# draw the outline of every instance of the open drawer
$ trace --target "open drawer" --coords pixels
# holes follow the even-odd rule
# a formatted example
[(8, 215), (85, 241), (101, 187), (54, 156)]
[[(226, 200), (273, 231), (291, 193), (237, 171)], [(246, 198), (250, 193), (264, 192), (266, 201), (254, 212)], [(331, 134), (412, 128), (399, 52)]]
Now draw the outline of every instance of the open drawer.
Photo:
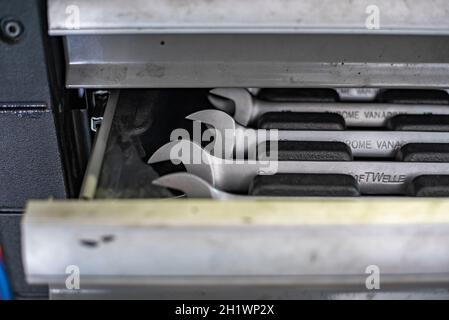
[[(23, 259), (28, 280), (33, 283), (49, 283), (54, 298), (75, 297), (133, 297), (162, 298), (166, 297), (211, 298), (278, 298), (405, 297), (449, 297), (449, 198), (388, 197), (382, 196), (338, 198), (308, 197), (289, 199), (263, 199), (249, 198), (225, 200), (185, 199), (175, 191), (152, 184), (162, 171), (170, 169), (148, 165), (146, 161), (162, 145), (170, 141), (170, 134), (174, 129), (187, 126), (185, 116), (209, 105), (205, 89), (111, 91), (101, 127), (98, 133), (85, 177), (79, 200), (57, 201), (30, 201), (23, 222)], [(81, 286), (77, 291), (66, 284), (79, 272)]]

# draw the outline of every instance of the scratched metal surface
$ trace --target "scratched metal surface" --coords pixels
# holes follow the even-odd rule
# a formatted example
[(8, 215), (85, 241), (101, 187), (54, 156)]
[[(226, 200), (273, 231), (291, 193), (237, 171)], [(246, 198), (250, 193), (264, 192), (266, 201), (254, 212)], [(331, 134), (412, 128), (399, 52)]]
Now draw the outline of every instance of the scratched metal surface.
[[(298, 201), (249, 201), (161, 200), (43, 201), (30, 203), (23, 221), (24, 262), (28, 280), (34, 283), (64, 284), (66, 267), (73, 264), (79, 266), (84, 284), (149, 285), (247, 285), (251, 284), (274, 285), (323, 286), (329, 288), (347, 285), (364, 289), (367, 265), (379, 266), (383, 285), (406, 284), (410, 287), (443, 285), (449, 281), (449, 258), (448, 249), (449, 203), (447, 199), (376, 198), (378, 199), (350, 200), (337, 199), (325, 201), (307, 199)], [(122, 252), (118, 260), (116, 252)]]
[(370, 0), (227, 0), (128, 0), (125, 7), (122, 0), (48, 0), (48, 8), (50, 33), (56, 35), (72, 34), (139, 33), (255, 33), (376, 33), (403, 34), (449, 34), (449, 21), (448, 16), (449, 2), (442, 0), (377, 0), (374, 4), (379, 8), (380, 28), (376, 30), (366, 29), (367, 9), (374, 2)]
[(441, 36), (334, 35), (300, 35), (284, 34), (280, 35), (242, 34), (198, 35), (72, 35), (65, 38), (67, 69), (66, 85), (70, 87), (113, 88), (141, 88), (242, 87), (259, 87), (263, 88), (282, 87), (336, 87), (449, 88), (449, 55), (449, 37)]
[[(382, 290), (362, 290), (350, 286), (334, 289), (314, 288), (294, 285), (286, 286), (264, 286), (260, 285), (246, 286), (215, 286), (210, 285), (175, 286), (163, 285), (159, 286), (93, 285), (85, 285), (79, 290), (70, 290), (61, 285), (52, 285), (50, 289), (50, 299), (54, 300), (77, 299), (140, 299), (163, 300), (240, 300), (244, 299), (271, 300), (346, 300), (394, 300), (399, 299), (422, 300), (449, 300), (449, 290), (443, 287), (430, 287), (408, 289), (399, 287), (382, 287)], [(220, 308), (215, 311), (209, 310), (210, 314), (220, 312)]]

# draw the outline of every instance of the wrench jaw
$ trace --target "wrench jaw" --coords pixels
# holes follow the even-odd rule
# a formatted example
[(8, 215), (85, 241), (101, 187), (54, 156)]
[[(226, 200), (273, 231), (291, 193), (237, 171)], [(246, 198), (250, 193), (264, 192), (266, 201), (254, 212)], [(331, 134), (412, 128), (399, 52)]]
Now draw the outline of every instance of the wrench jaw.
[(182, 163), (187, 171), (188, 172), (197, 176), (203, 179), (212, 185), (215, 185), (215, 178), (213, 160), (214, 157), (208, 153), (197, 144), (188, 140), (183, 139), (170, 142), (162, 146), (157, 150), (153, 154), (148, 161), (148, 164), (152, 164), (165, 161), (171, 161), (176, 165), (181, 164)]
[(212, 143), (213, 147), (213, 155), (220, 157), (218, 158), (230, 159), (233, 157), (233, 153), (235, 149), (236, 139), (236, 124), (233, 118), (225, 112), (219, 110), (209, 109), (207, 110), (203, 110), (190, 114), (185, 118), (194, 121), (198, 121), (207, 125), (211, 129), (213, 129), (215, 133), (215, 138)]
[(252, 95), (246, 89), (242, 88), (217, 88), (210, 91), (209, 97), (209, 101), (217, 108), (229, 114), (233, 115), (234, 119), (241, 125), (246, 126), (252, 123), (257, 106), (254, 103), (254, 99)]
[(235, 106), (234, 102), (228, 99), (218, 95), (213, 92), (218, 89), (214, 89), (209, 92), (208, 99), (211, 104), (216, 108), (219, 110), (224, 112), (230, 115), (234, 115), (235, 113)]
[(151, 164), (164, 161), (171, 161), (175, 164), (183, 164), (187, 172), (197, 176), (201, 178), (214, 187), (224, 191), (242, 193), (246, 193), (250, 182), (260, 169), (259, 163), (239, 163), (234, 160), (217, 158), (211, 155), (199, 145), (194, 142), (187, 140), (176, 140), (168, 143), (159, 148), (148, 160), (148, 164)]
[(169, 188), (183, 192), (188, 198), (203, 198), (212, 199), (216, 198), (217, 190), (210, 185), (202, 179), (196, 176), (189, 173), (184, 172), (175, 173), (166, 175), (155, 179), (152, 183), (159, 186)]

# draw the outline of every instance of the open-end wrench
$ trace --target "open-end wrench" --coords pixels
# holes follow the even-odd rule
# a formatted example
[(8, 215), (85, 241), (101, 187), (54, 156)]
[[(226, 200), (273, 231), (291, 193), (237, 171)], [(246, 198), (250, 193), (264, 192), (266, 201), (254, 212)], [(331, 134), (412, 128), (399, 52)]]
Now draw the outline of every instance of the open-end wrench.
[[(159, 177), (151, 182), (155, 185), (176, 190), (182, 192), (186, 198), (192, 198), (226, 200), (254, 200), (258, 199), (271, 200), (287, 199), (290, 200), (310, 198), (318, 198), (314, 196), (279, 196), (245, 195), (235, 194), (222, 191), (214, 187), (202, 178), (186, 172), (176, 172)], [(332, 196), (332, 198), (346, 198), (341, 196)], [(323, 198), (325, 196), (317, 196)]]
[[(291, 200), (298, 199), (310, 198), (310, 196), (306, 197), (292, 196), (265, 196), (243, 195), (225, 192), (215, 188), (202, 178), (186, 172), (176, 172), (159, 177), (151, 182), (155, 185), (180, 191), (188, 198), (212, 199), (221, 200), (239, 200), (268, 199), (272, 200), (283, 199), (287, 199)], [(337, 199), (342, 197), (333, 197)]]
[[(167, 174), (156, 179), (151, 182), (155, 185), (180, 191), (188, 198), (212, 199), (221, 200), (251, 200), (260, 199), (273, 200), (286, 199), (293, 200), (298, 199), (311, 198), (311, 196), (277, 196), (243, 195), (225, 192), (215, 188), (206, 181), (199, 177), (186, 172), (175, 172), (177, 173)], [(343, 198), (341, 197), (332, 197), (335, 198)]]
[(399, 114), (428, 114), (449, 115), (449, 105), (405, 104), (371, 103), (350, 103), (340, 102), (332, 103), (326, 102), (320, 103), (298, 102), (277, 102), (263, 101), (256, 98), (247, 90), (243, 88), (218, 88), (210, 91), (209, 100), (215, 107), (232, 115), (238, 123), (245, 126), (254, 124), (261, 115), (270, 112), (299, 112), (316, 113), (323, 112), (340, 114), (345, 120), (346, 126), (351, 127), (380, 127), (385, 126), (387, 120), (392, 117)]
[(195, 175), (185, 172), (178, 172), (176, 173), (168, 174), (155, 179), (152, 183), (159, 186), (169, 188), (183, 192), (187, 198), (196, 198), (217, 199), (221, 200), (236, 199), (244, 199), (248, 197), (243, 195), (234, 194), (225, 192), (211, 186), (208, 182), (201, 178)]
[(216, 188), (228, 192), (247, 193), (250, 183), (256, 175), (263, 175), (281, 173), (328, 174), (344, 174), (353, 176), (359, 185), (361, 194), (406, 194), (408, 185), (415, 177), (423, 175), (449, 175), (449, 163), (392, 162), (346, 161), (339, 162), (327, 161), (260, 161), (226, 160), (215, 157), (203, 149), (197, 144), (188, 140), (176, 140), (168, 143), (159, 148), (148, 160), (149, 164), (165, 161), (171, 161), (178, 164), (182, 163), (188, 172), (196, 175), (205, 180)]
[[(409, 143), (449, 143), (449, 132), (420, 132), (388, 131), (314, 131), (292, 130), (277, 130), (277, 137), (278, 141), (324, 141), (329, 142), (333, 141), (345, 143), (351, 150), (354, 157), (394, 157), (397, 151), (403, 146)], [(209, 109), (196, 112), (185, 118), (195, 121), (199, 121), (219, 131), (222, 142), (214, 145), (214, 155), (219, 154), (226, 158), (232, 158), (234, 154), (239, 158), (244, 157), (248, 150), (257, 152), (257, 144), (263, 143), (270, 138), (268, 130), (260, 129), (256, 130), (247, 128), (236, 123), (234, 119), (226, 113), (219, 110)], [(234, 152), (240, 145), (242, 148), (241, 152)]]

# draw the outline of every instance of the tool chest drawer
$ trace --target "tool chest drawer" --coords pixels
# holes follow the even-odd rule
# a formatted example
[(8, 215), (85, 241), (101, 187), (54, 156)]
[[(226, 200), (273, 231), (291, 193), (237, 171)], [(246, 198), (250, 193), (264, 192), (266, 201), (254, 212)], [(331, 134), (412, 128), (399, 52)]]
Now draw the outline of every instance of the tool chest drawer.
[(95, 150), (84, 181), (81, 197), (86, 199), (123, 198), (167, 198), (174, 197), (228, 199), (260, 195), (265, 197), (304, 196), (449, 196), (449, 132), (445, 130), (449, 122), (449, 100), (446, 91), (412, 90), (397, 90), (380, 92), (374, 100), (365, 102), (341, 101), (335, 90), (293, 89), (279, 93), (269, 89), (261, 90), (257, 95), (245, 89), (227, 89), (141, 90), (113, 91), (114, 98), (108, 104), (104, 120), (105, 136), (100, 131), (97, 140), (101, 150)]
[(249, 0), (126, 0), (78, 0), (0, 1), (0, 119), (0, 190), (0, 246), (15, 298), (49, 296), (53, 299), (79, 298), (284, 299), (309, 298), (316, 299), (449, 298), (449, 1), (445, 0)]
[[(212, 88), (208, 89), (142, 89), (108, 90), (103, 120), (97, 134), (80, 194), (80, 200), (64, 201), (31, 201), (23, 223), (25, 268), (30, 282), (50, 284), (54, 298), (62, 298), (71, 293), (64, 289), (65, 267), (76, 264), (85, 274), (85, 294), (96, 296), (95, 289), (101, 288), (104, 294), (127, 294), (140, 285), (137, 295), (147, 297), (166, 286), (186, 286), (197, 292), (207, 292), (206, 297), (226, 296), (231, 288), (243, 287), (242, 297), (279, 297), (290, 294), (300, 297), (306, 289), (328, 297), (364, 294), (366, 273), (373, 266), (380, 269), (387, 294), (415, 290), (444, 290), (448, 280), (449, 176), (449, 120), (449, 97), (445, 90), (363, 90), (349, 98), (346, 90), (324, 89), (263, 89)], [(251, 147), (265, 151), (253, 153)]]

